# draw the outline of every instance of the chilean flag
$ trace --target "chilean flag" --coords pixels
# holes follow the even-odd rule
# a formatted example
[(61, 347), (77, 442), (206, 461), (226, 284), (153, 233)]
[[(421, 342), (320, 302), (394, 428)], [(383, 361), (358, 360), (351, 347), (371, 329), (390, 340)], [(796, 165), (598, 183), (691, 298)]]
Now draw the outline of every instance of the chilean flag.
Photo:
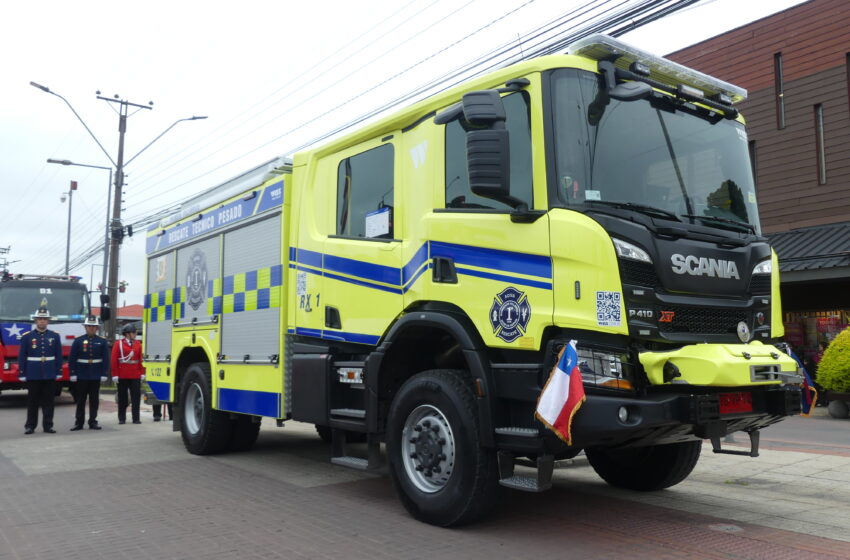
[(799, 371), (803, 374), (801, 382), (801, 416), (809, 418), (812, 414), (811, 410), (815, 405), (817, 401), (818, 393), (809, 374), (801, 361), (789, 347), (789, 355), (797, 362)]
[(538, 401), (535, 417), (556, 433), (567, 445), (572, 445), (571, 424), (573, 417), (586, 399), (584, 391), (582, 376), (578, 367), (578, 359), (575, 340), (571, 340), (562, 350), (557, 364), (553, 369)]

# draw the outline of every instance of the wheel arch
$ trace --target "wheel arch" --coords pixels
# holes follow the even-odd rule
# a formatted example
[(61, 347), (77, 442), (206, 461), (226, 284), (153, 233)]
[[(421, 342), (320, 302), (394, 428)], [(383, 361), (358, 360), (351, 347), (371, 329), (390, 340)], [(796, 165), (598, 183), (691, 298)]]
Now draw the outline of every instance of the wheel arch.
[(409, 312), (396, 321), (384, 338), (377, 350), (370, 355), (367, 361), (367, 372), (378, 372), (367, 376), (368, 404), (374, 413), (369, 415), (369, 432), (385, 432), (387, 412), (395, 394), (404, 382), (418, 372), (433, 369), (461, 369), (469, 372), (474, 384), (474, 391), (478, 405), (480, 439), (483, 445), (490, 447), (494, 445), (492, 416), (494, 393), (494, 386), (485, 347), (471, 320), (459, 310), (445, 309), (423, 309)]
[[(206, 363), (212, 369), (213, 362), (205, 350), (201, 347), (197, 346), (185, 347), (180, 353), (174, 365), (174, 384), (173, 388), (174, 394), (174, 405), (179, 407), (182, 406), (181, 399), (182, 385), (186, 372), (193, 363)], [(175, 412), (174, 417), (176, 419), (181, 416)]]

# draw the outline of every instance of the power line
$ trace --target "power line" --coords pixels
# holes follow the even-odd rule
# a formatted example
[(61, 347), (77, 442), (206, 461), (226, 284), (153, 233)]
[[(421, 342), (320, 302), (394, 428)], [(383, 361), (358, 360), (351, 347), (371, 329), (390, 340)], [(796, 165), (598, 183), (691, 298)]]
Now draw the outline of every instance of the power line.
[[(539, 26), (521, 38), (521, 45), (511, 41), (445, 74), (438, 79), (438, 87), (433, 80), (366, 113), (285, 153), (295, 152), (339, 133), (415, 97), (446, 90), (460, 81), (485, 72), (496, 66), (502, 66), (523, 58), (531, 58), (559, 50), (580, 37), (602, 29), (612, 29), (619, 35), (693, 4), (699, 0), (648, 0), (622, 8), (631, 2), (626, 0), (595, 14), (590, 13), (595, 7), (605, 7), (613, 2), (597, 0), (567, 12), (552, 22)], [(518, 8), (501, 16), (463, 38), (456, 41), (344, 102), (229, 161), (172, 188), (173, 191), (254, 153), (342, 107), (368, 92), (395, 79), (415, 67), (445, 51), (530, 3), (526, 2)], [(179, 201), (147, 213), (148, 218), (134, 218), (133, 227), (139, 229), (170, 214), (179, 208)], [(97, 247), (92, 247), (80, 256), (80, 264), (85, 264), (85, 254), (96, 255)], [(585, 28), (576, 30), (576, 18)], [(181, 193), (181, 199), (186, 200), (186, 193)]]

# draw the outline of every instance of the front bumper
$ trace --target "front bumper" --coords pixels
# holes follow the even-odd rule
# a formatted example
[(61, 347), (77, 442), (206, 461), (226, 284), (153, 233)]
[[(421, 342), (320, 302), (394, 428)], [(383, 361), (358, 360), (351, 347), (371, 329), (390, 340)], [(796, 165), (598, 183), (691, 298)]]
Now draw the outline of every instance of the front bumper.
[[(752, 412), (721, 413), (720, 393), (698, 394), (664, 393), (652, 394), (640, 399), (605, 396), (589, 396), (579, 412), (574, 418), (572, 429), (575, 447), (602, 446), (636, 446), (672, 443), (695, 439), (703, 439), (743, 430), (749, 431), (760, 429), (780, 421), (787, 416), (798, 415), (801, 409), (800, 389), (796, 387), (786, 386), (772, 389), (748, 391), (752, 396)], [(620, 419), (623, 407), (627, 413), (626, 420)], [(731, 393), (741, 388), (729, 388)]]
[[(731, 432), (760, 430), (789, 416), (799, 415), (801, 410), (801, 396), (799, 386), (775, 386), (770, 387), (744, 388), (739, 387), (719, 388), (714, 392), (686, 393), (679, 388), (674, 392), (667, 390), (639, 397), (629, 395), (601, 394), (590, 393), (573, 418), (572, 426), (573, 446), (568, 446), (540, 422), (534, 421), (534, 427), (519, 428), (515, 431), (497, 430), (496, 447), (520, 455), (551, 454), (564, 457), (573, 456), (582, 449), (588, 447), (639, 447), (721, 437)], [(745, 412), (721, 412), (721, 395), (742, 392), (751, 396), (752, 410)], [(621, 409), (627, 413), (624, 420)]]

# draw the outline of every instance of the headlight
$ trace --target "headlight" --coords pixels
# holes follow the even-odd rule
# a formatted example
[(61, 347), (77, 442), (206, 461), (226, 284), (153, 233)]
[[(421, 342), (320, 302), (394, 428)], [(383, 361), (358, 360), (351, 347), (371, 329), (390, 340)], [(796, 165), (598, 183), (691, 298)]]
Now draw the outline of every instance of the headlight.
[(767, 260), (762, 262), (755, 266), (753, 270), (753, 274), (772, 274), (772, 260)]
[(583, 382), (601, 387), (616, 389), (635, 390), (630, 374), (631, 368), (620, 355), (578, 347), (578, 364), (582, 377)]
[(618, 257), (644, 262), (651, 263), (653, 262), (647, 252), (640, 248), (630, 243), (615, 238), (611, 238), (614, 244), (617, 252)]

